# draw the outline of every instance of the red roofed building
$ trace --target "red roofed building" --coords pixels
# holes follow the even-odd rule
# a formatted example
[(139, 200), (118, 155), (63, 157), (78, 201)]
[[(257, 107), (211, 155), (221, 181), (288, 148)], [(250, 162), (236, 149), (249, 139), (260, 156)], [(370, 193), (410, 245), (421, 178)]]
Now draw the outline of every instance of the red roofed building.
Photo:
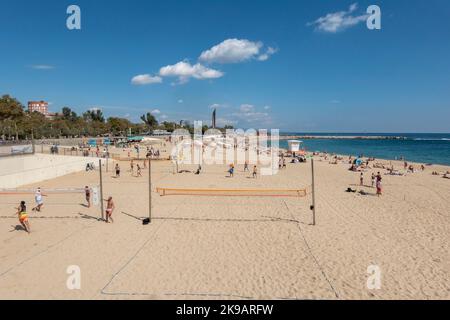
[(43, 115), (47, 116), (49, 115), (48, 108), (48, 103), (44, 101), (29, 101), (28, 104), (28, 110), (30, 113), (34, 112), (38, 112), (43, 114)]

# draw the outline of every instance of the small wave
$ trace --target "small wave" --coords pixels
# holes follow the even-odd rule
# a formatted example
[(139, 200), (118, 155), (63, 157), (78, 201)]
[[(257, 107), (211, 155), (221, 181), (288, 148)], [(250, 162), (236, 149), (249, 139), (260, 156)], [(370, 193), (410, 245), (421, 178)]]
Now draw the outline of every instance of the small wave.
[(417, 141), (450, 141), (450, 138), (415, 138), (412, 140)]

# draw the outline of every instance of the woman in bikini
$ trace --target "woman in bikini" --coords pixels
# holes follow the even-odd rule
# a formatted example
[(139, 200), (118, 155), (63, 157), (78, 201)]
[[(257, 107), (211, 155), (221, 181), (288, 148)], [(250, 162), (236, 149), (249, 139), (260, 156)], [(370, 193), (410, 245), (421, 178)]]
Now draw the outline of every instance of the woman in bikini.
[(28, 221), (28, 217), (25, 201), (21, 201), (18, 208), (17, 207), (17, 212), (19, 220), (19, 221), (27, 233), (31, 233), (31, 229)]

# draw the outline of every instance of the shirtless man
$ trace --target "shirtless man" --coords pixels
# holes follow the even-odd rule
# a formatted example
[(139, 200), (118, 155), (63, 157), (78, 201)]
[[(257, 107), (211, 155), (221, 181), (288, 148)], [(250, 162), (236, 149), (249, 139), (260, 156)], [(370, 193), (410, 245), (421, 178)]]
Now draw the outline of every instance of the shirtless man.
[(111, 196), (106, 200), (105, 201), (107, 202), (106, 215), (106, 223), (109, 223), (109, 218), (113, 224), (114, 222), (112, 218), (112, 214), (115, 208), (115, 205)]

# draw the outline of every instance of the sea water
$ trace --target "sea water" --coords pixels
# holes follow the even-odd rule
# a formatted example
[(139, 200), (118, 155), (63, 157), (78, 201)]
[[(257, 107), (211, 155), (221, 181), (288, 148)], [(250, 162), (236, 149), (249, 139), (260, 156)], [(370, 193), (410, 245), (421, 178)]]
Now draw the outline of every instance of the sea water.
[[(362, 155), (368, 157), (395, 160), (402, 157), (408, 161), (421, 163), (450, 165), (450, 134), (407, 134), (397, 133), (393, 134), (379, 133), (374, 134), (362, 133), (284, 133), (280, 135), (319, 136), (368, 136), (385, 137), (380, 139), (304, 139), (302, 145), (309, 151), (316, 151), (356, 156)], [(287, 140), (280, 140), (280, 148), (287, 148), (288, 144)], [(403, 137), (403, 139), (386, 139), (393, 137)]]

